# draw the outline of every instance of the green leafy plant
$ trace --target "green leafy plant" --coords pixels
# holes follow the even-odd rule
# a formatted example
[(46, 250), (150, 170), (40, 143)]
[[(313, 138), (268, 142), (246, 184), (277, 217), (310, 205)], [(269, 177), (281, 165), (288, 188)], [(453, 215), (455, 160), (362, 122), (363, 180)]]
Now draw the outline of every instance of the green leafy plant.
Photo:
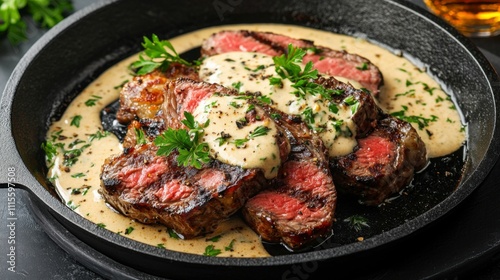
[(0, 37), (6, 37), (11, 43), (15, 45), (27, 40), (27, 28), (26, 17), (29, 16), (42, 28), (51, 28), (64, 19), (66, 15), (73, 11), (73, 6), (70, 0), (0, 0)]

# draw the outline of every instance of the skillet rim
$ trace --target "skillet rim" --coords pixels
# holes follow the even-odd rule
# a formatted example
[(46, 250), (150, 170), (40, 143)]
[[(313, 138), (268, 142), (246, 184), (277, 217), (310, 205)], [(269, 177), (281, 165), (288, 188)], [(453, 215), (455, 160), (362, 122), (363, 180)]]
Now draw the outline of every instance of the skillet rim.
[[(76, 22), (106, 6), (120, 1), (118, 0), (106, 0), (92, 5), (77, 12), (49, 31), (38, 41), (34, 45), (21, 60), (8, 81), (1, 103), (2, 107), (8, 109), (1, 114), (7, 117), (2, 119), (2, 125), (8, 128), (9, 149), (14, 153), (16, 163), (23, 167), (24, 177), (29, 177), (30, 183), (35, 183), (35, 187), (24, 186), (29, 192), (44, 203), (51, 211), (79, 227), (81, 229), (92, 234), (116, 245), (122, 246), (127, 243), (137, 243), (126, 247), (143, 254), (145, 253), (173, 260), (208, 265), (255, 265), (260, 266), (271, 265), (294, 264), (300, 257), (300, 262), (328, 259), (353, 254), (378, 247), (412, 234), (446, 214), (454, 208), (479, 186), (464, 187), (464, 185), (475, 184), (471, 181), (478, 178), (482, 181), (491, 170), (499, 155), (500, 141), (492, 141), (499, 138), (500, 134), (498, 127), (499, 116), (498, 111), (499, 105), (500, 85), (496, 86), (491, 83), (498, 83), (498, 75), (488, 77), (488, 73), (497, 74), (484, 56), (470, 41), (439, 19), (414, 4), (402, 1), (385, 0), (423, 18), (428, 22), (434, 23), (437, 27), (443, 30), (465, 49), (477, 63), (490, 83), (491, 90), (495, 104), (495, 129), (488, 151), (494, 150), (492, 154), (485, 157), (474, 171), (468, 180), (460, 182), (460, 188), (433, 208), (402, 225), (368, 239), (361, 243), (353, 243), (334, 248), (269, 258), (245, 258), (241, 259), (228, 257), (207, 258), (203, 256), (161, 249), (122, 237), (103, 229), (98, 228), (91, 222), (71, 210), (51, 195), (38, 182), (26, 168), (15, 147), (10, 124), (11, 103), (15, 93), (15, 89), (24, 71), (36, 57), (36, 53), (48, 45), (52, 39)], [(418, 224), (420, 219), (431, 220), (423, 225)], [(389, 238), (381, 242), (384, 238)], [(186, 255), (188, 260), (184, 259)]]

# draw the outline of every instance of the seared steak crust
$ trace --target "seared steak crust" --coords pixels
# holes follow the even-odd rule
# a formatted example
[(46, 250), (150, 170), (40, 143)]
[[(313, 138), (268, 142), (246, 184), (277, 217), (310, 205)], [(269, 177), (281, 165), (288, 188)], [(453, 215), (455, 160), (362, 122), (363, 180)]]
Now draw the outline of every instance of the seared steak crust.
[(182, 167), (177, 164), (177, 153), (172, 153), (169, 157), (156, 155), (157, 148), (151, 143), (128, 149), (123, 154), (107, 159), (102, 168), (101, 177), (102, 186), (100, 192), (109, 204), (125, 215), (142, 223), (161, 223), (174, 230), (185, 238), (191, 238), (212, 232), (217, 228), (218, 224), (240, 209), (247, 200), (265, 187), (267, 182), (260, 170), (242, 168), (225, 164), (214, 160), (199, 169), (188, 167)]
[[(328, 165), (327, 150), (319, 137), (311, 132), (304, 123), (295, 121), (293, 117), (283, 114), (276, 122), (286, 129), (287, 135), (291, 145), (291, 151), (287, 161), (283, 164), (278, 177), (272, 184), (272, 188), (263, 191), (250, 199), (245, 205), (242, 212), (247, 223), (265, 240), (271, 242), (280, 242), (292, 250), (303, 248), (312, 242), (330, 235), (336, 207), (336, 191)], [(267, 111), (277, 113), (271, 107), (264, 107)]]
[(413, 127), (408, 123), (390, 116), (378, 120), (377, 126), (371, 134), (364, 138), (358, 139), (358, 145), (354, 152), (348, 155), (331, 159), (330, 164), (334, 180), (339, 191), (357, 195), (365, 205), (379, 205), (389, 196), (400, 191), (412, 181), (414, 173), (426, 167), (427, 161), (425, 145)]
[(165, 85), (168, 81), (173, 80), (179, 77), (186, 77), (195, 80), (199, 80), (197, 69), (176, 63), (172, 63), (165, 72), (157, 70), (145, 75), (136, 76), (129, 82), (124, 85), (120, 93), (120, 107), (117, 113), (117, 119), (120, 123), (127, 124), (136, 118), (141, 119), (146, 118), (151, 119), (161, 113), (161, 109), (165, 99)]
[(165, 102), (163, 103), (162, 108), (164, 115), (166, 126), (175, 129), (180, 128), (184, 125), (180, 122), (184, 117), (184, 112), (193, 113), (200, 101), (211, 96), (216, 93), (222, 95), (238, 95), (237, 91), (224, 87), (220, 85), (197, 81), (189, 78), (179, 78), (169, 82), (165, 86)]
[(314, 82), (321, 85), (328, 89), (336, 90), (336, 92), (343, 92), (340, 94), (335, 94), (331, 95), (333, 100), (337, 103), (341, 103), (346, 97), (351, 97), (359, 103), (356, 113), (352, 117), (352, 121), (357, 125), (356, 136), (359, 138), (363, 137), (370, 133), (383, 113), (376, 103), (371, 94), (365, 91), (355, 88), (349, 84), (340, 81), (332, 77), (326, 78), (321, 76)]

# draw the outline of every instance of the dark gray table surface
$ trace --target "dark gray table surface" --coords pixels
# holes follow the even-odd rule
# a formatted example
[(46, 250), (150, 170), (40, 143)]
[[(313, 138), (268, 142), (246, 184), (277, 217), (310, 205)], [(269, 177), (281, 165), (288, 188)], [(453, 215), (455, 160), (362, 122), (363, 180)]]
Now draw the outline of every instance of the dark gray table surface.
[[(8, 239), (9, 231), (7, 217), (7, 190), (0, 188), (0, 279), (102, 279), (101, 275), (90, 270), (75, 260), (73, 256), (62, 249), (45, 233), (43, 229), (35, 220), (29, 210), (29, 199), (24, 191), (17, 190), (16, 213), (17, 217), (16, 226), (16, 273), (8, 271)], [(448, 255), (438, 249), (428, 251), (435, 257), (449, 258), (449, 264), (445, 268), (457, 271), (457, 275), (451, 278), (456, 279), (472, 279), (487, 280), (500, 279), (500, 226), (496, 226), (495, 223), (500, 224), (500, 216), (495, 216), (491, 223), (485, 226), (481, 232), (470, 234), (477, 234), (477, 238), (484, 238), (485, 242), (479, 242), (471, 248), (463, 244), (455, 245), (469, 248), (465, 253), (461, 251), (459, 255)], [(5, 41), (0, 42), (0, 92), (2, 92), (12, 71), (23, 55), (36, 40), (43, 34), (33, 25), (29, 25), (29, 41), (15, 48)], [(488, 209), (481, 209), (484, 197), (494, 194), (492, 190), (498, 183), (491, 183), (480, 188), (481, 193), (473, 195), (458, 212), (446, 218), (445, 223), (453, 224), (458, 215), (466, 215), (470, 213), (488, 215)], [(426, 253), (418, 252), (408, 252), (408, 256), (415, 253), (414, 258), (409, 257), (409, 262), (403, 265), (400, 271), (392, 271), (390, 279), (414, 279), (431, 277), (423, 272), (405, 276), (405, 266), (414, 268), (411, 264), (432, 266), (432, 257), (427, 261), (422, 260)], [(494, 38), (482, 39), (473, 39), (493, 65), (500, 71), (500, 36)], [(99, 0), (73, 0), (74, 5), (77, 11)], [(498, 162), (491, 173), (500, 174), (500, 166)], [(371, 276), (366, 279), (386, 279), (383, 275)], [(421, 0), (408, 0), (422, 6)], [(420, 271), (425, 271), (426, 267), (421, 267)]]

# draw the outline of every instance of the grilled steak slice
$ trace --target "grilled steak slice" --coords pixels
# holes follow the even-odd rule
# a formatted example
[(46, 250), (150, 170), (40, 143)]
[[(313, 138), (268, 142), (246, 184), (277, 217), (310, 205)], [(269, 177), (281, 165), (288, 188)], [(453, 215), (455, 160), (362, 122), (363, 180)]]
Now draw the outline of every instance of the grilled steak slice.
[(166, 100), (163, 105), (163, 109), (166, 126), (173, 128), (179, 128), (183, 126), (180, 121), (183, 117), (185, 111), (193, 113), (200, 101), (211, 96), (216, 93), (222, 95), (235, 95), (239, 94), (235, 90), (229, 89), (217, 84), (213, 84), (202, 82), (187, 78), (177, 78), (179, 79), (173, 80), (166, 84), (165, 89)]
[[(263, 170), (256, 168), (245, 169), (213, 159), (199, 169), (177, 165), (177, 154), (173, 153), (168, 156), (156, 156), (157, 147), (150, 142), (166, 128), (185, 128), (182, 121), (185, 111), (193, 113), (203, 100), (215, 94), (235, 94), (236, 92), (218, 85), (198, 82), (184, 77), (168, 82), (165, 86), (164, 107), (162, 107), (162, 115), (151, 119), (132, 120), (124, 141), (124, 153), (106, 160), (101, 173), (101, 192), (107, 202), (125, 215), (144, 223), (161, 223), (173, 229), (185, 238), (191, 238), (212, 232), (222, 220), (227, 218), (243, 206), (248, 199), (267, 186), (269, 182)], [(263, 110), (256, 106), (251, 110), (244, 108), (246, 123), (257, 121), (272, 121)], [(274, 135), (279, 147), (280, 158), (283, 162), (288, 156), (290, 146), (284, 132), (278, 128), (278, 133)], [(148, 140), (145, 144), (138, 140), (143, 137)]]
[(332, 77), (328, 78), (321, 76), (314, 82), (323, 86), (328, 89), (332, 89), (336, 92), (340, 92), (342, 94), (335, 94), (331, 95), (332, 99), (335, 103), (339, 104), (348, 97), (358, 102), (358, 106), (356, 112), (352, 117), (352, 121), (356, 124), (357, 128), (356, 133), (356, 137), (363, 137), (370, 133), (378, 120), (383, 115), (382, 111), (375, 102), (374, 98), (368, 93), (360, 89), (356, 89), (349, 84), (340, 81)]
[[(303, 248), (314, 241), (330, 235), (336, 207), (336, 190), (328, 166), (327, 151), (320, 138), (310, 132), (306, 125), (282, 114), (282, 118), (276, 121), (286, 129), (292, 148), (288, 160), (283, 164), (278, 177), (273, 184), (273, 188), (265, 190), (250, 199), (245, 205), (242, 212), (247, 223), (265, 240), (271, 242), (280, 242), (292, 250)], [(267, 107), (267, 111), (273, 111), (271, 107)]]
[(358, 145), (354, 152), (348, 155), (331, 159), (330, 164), (334, 180), (339, 191), (354, 194), (360, 197), (361, 202), (367, 205), (378, 205), (391, 195), (400, 191), (412, 181), (415, 172), (421, 170), (427, 165), (426, 147), (413, 127), (408, 123), (388, 115), (379, 121), (374, 131), (366, 137), (358, 139)]
[(157, 148), (149, 143), (128, 149), (123, 154), (107, 159), (102, 168), (100, 192), (110, 205), (125, 215), (142, 223), (161, 223), (174, 230), (185, 238), (191, 238), (212, 232), (216, 229), (219, 223), (241, 208), (246, 201), (266, 186), (267, 182), (260, 170), (242, 168), (225, 164), (214, 160), (199, 169), (178, 166), (176, 158), (178, 154), (174, 153), (167, 157), (156, 155)]
[(291, 44), (297, 47), (310, 49), (315, 51), (309, 52), (304, 56), (303, 63), (312, 62), (314, 66), (320, 73), (332, 76), (338, 76), (357, 81), (375, 96), (378, 94), (380, 88), (383, 83), (383, 76), (377, 67), (367, 59), (358, 55), (349, 53), (345, 51), (333, 50), (323, 46), (317, 46), (311, 41), (291, 38), (287, 36), (266, 32), (257, 32), (241, 30), (239, 31), (222, 31), (214, 34), (205, 40), (202, 45), (202, 55), (207, 56), (228, 52), (237, 51), (264, 53), (273, 56), (281, 55), (287, 52), (288, 45)]
[(117, 113), (117, 119), (120, 123), (127, 124), (136, 118), (142, 119), (145, 118), (151, 119), (161, 112), (162, 105), (165, 97), (165, 84), (169, 81), (181, 77), (188, 77), (197, 81), (198, 77), (197, 71), (194, 67), (189, 67), (173, 62), (165, 72), (156, 70), (146, 75), (136, 76), (129, 82), (124, 85), (120, 93), (120, 107)]
[[(235, 90), (224, 87), (220, 85), (197, 81), (186, 78), (179, 78), (166, 84), (166, 101), (163, 105), (163, 109), (166, 126), (172, 128), (181, 128), (184, 126), (180, 121), (183, 117), (184, 112), (193, 113), (201, 101), (215, 94), (223, 95), (239, 96), (239, 93)], [(284, 132), (278, 124), (278, 129), (279, 133), (275, 136), (280, 147), (280, 156), (283, 162), (287, 157), (289, 152), (290, 146)], [(247, 112), (245, 118), (245, 123), (251, 123), (257, 119), (261, 120), (266, 119), (270, 119), (266, 112), (262, 110), (260, 105), (256, 104), (254, 109)]]

